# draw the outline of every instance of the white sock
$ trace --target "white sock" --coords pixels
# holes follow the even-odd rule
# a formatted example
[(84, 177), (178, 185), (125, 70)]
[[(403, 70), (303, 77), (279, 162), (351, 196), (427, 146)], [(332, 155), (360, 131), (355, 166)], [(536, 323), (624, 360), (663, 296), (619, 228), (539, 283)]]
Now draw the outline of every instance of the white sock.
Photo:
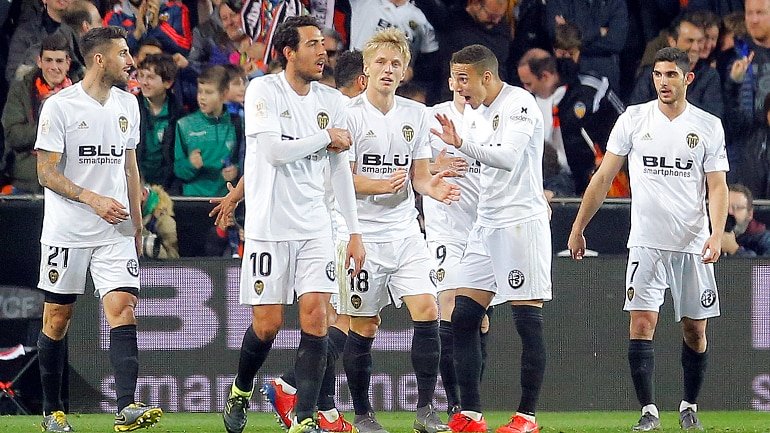
[(336, 408), (332, 408), (332, 409), (321, 411), (318, 412), (323, 415), (326, 419), (327, 420), (331, 422), (335, 422), (339, 417), (339, 413), (337, 409)]
[(297, 390), (296, 388), (290, 385), (282, 379), (280, 377), (275, 379), (275, 381), (282, 389), (285, 393), (292, 395), (296, 394)]
[(520, 416), (529, 421), (533, 423), (535, 423), (536, 418), (535, 417), (534, 415), (530, 415), (521, 413), (520, 412), (516, 412), (516, 416)]
[(679, 412), (681, 412), (687, 409), (691, 409), (695, 412), (697, 412), (697, 404), (693, 404), (686, 401), (682, 400), (679, 407)]
[(482, 413), (473, 411), (468, 411), (464, 410), (460, 412), (462, 413), (461, 414), (466, 416), (474, 420), (475, 421), (480, 421), (482, 418)]
[(660, 418), (658, 409), (655, 404), (651, 404), (644, 406), (641, 410), (642, 415), (643, 415), (648, 412), (657, 418)]

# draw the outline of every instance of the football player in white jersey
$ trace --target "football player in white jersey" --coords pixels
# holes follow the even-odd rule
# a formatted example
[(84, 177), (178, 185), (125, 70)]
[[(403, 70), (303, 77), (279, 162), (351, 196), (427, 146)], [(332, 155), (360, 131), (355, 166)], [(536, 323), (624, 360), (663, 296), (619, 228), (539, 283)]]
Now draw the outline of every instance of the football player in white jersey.
[(471, 45), (453, 54), (449, 69), (457, 90), (474, 110), (483, 107), (483, 118), (470, 123), (464, 120), (465, 136), (461, 137), (450, 119), (443, 115), (436, 115), (442, 127), (431, 131), (441, 139), (482, 164), (477, 218), (471, 231), (457, 270), (447, 284), (456, 288), (455, 307), (451, 318), (454, 337), (454, 355), (462, 411), (453, 415), (449, 424), (454, 432), (485, 432), (488, 428), (481, 411), (480, 392), (481, 357), (479, 329), (487, 307), (491, 304), (510, 302), (516, 326), (522, 345), (521, 368), (521, 399), (517, 411), (507, 424), (496, 429), (498, 433), (538, 432), (535, 413), (544, 374), (546, 354), (544, 345), (542, 305), (552, 297), (550, 276), (551, 242), (548, 205), (543, 194), (542, 159), (544, 144), (543, 118), (533, 96), (523, 89), (503, 83), (499, 78), (497, 58), (489, 49), (480, 45)]
[[(654, 396), (654, 352), (653, 339), (659, 312), (667, 288), (671, 290), (676, 320), (681, 321), (683, 334), (681, 361), (683, 369), (684, 393), (679, 408), (681, 426), (685, 429), (703, 430), (697, 416), (697, 398), (704, 378), (707, 361), (706, 319), (720, 315), (719, 302), (713, 268), (721, 253), (721, 228), (725, 226), (728, 209), (728, 191), (725, 174), (729, 169), (725, 148), (724, 133), (720, 119), (686, 102), (686, 88), (695, 78), (689, 66), (687, 53), (675, 48), (664, 48), (655, 54), (653, 76), (658, 98), (647, 103), (631, 106), (619, 118), (611, 133), (603, 162), (589, 184), (570, 234), (568, 246), (574, 259), (582, 259), (586, 245), (583, 231), (605, 198), (611, 181), (627, 159), (631, 181), (632, 197), (631, 228), (628, 241), (629, 255), (626, 277), (626, 299), (624, 309), (630, 312), (630, 336), (628, 356), (631, 373), (642, 414), (633, 431), (648, 431), (661, 426)], [(707, 214), (705, 200), (707, 192), (709, 200)], [(713, 231), (709, 233), (709, 221)]]
[(367, 251), (367, 264), (351, 282), (350, 292), (340, 299), (342, 311), (350, 315), (350, 329), (343, 357), (343, 361), (356, 415), (354, 424), (362, 433), (385, 432), (375, 418), (369, 400), (369, 388), (372, 364), (371, 347), (380, 323), (378, 312), (392, 300), (398, 306), (405, 302), (413, 321), (412, 362), (416, 374), (418, 391), (417, 412), (414, 430), (426, 433), (447, 432), (450, 428), (441, 422), (432, 405), (438, 372), (439, 354), (438, 316), (435, 287), (430, 283), (431, 258), (418, 224), (413, 190), (447, 204), (459, 199), (459, 188), (442, 180), (447, 172), (431, 175), (429, 171), (430, 151), (428, 140), (428, 117), (424, 105), (395, 95), (396, 88), (403, 79), (410, 57), (408, 42), (400, 30), (392, 28), (377, 32), (366, 44), (363, 51), (365, 73), (368, 77), (368, 87), (364, 93), (350, 102), (348, 125), (354, 144), (350, 152), (357, 197), (358, 213)]
[(297, 401), (289, 433), (301, 433), (321, 431), (315, 419), (315, 408), (327, 360), (327, 307), (331, 294), (337, 292), (334, 245), (331, 236), (330, 217), (324, 201), (324, 168), (329, 163), (331, 181), (339, 207), (351, 234), (345, 261), (354, 260), (354, 273), (360, 269), (365, 255), (358, 222), (352, 178), (346, 152), (352, 142), (346, 128), (346, 99), (338, 91), (316, 82), (321, 78), (326, 58), (321, 31), (314, 18), (307, 16), (289, 17), (277, 30), (273, 42), (285, 72), (253, 79), (247, 88), (245, 110), (247, 148), (244, 177), (215, 209), (220, 218), (228, 218), (237, 201), (245, 196), (248, 203), (245, 229), (246, 243), (241, 276), (240, 303), (252, 306), (252, 324), (245, 332), (237, 375), (229, 394), (223, 417), (227, 432), (239, 433), (245, 428), (248, 402), (253, 390), (253, 380), (266, 357), (283, 320), (283, 305), (292, 303), (295, 295), (298, 299), (301, 334), (295, 366)]
[(126, 41), (126, 31), (117, 27), (91, 29), (84, 35), (80, 45), (86, 64), (86, 72), (83, 80), (49, 98), (42, 107), (35, 146), (38, 152), (38, 176), (45, 193), (45, 213), (41, 238), (41, 258), (39, 288), (45, 292), (43, 327), (38, 339), (39, 356), (44, 410), (43, 431), (67, 432), (72, 430), (63, 411), (64, 407), (60, 398), (65, 349), (64, 338), (73, 315), (77, 295), (84, 295), (87, 269), (91, 271), (96, 293), (100, 296), (110, 331), (110, 360), (114, 369), (117, 406), (114, 427), (115, 431), (127, 431), (155, 424), (163, 414), (160, 408), (145, 405), (134, 400), (138, 372), (137, 323), (134, 313), (139, 291), (139, 272), (138, 255), (142, 254), (141, 189), (135, 149), (139, 140), (139, 113), (136, 97), (114, 86), (125, 86), (133, 63)]

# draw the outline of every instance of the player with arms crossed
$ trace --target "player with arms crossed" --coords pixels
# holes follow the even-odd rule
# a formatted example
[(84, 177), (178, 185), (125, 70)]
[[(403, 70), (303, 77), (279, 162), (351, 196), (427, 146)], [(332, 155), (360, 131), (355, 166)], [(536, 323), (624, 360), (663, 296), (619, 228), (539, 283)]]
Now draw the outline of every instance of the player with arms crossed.
[(546, 356), (543, 334), (542, 304), (552, 298), (550, 273), (551, 255), (549, 208), (543, 193), (542, 158), (544, 147), (543, 119), (533, 96), (525, 90), (504, 83), (499, 79), (497, 58), (489, 49), (480, 45), (471, 45), (453, 54), (449, 68), (456, 88), (474, 110), (483, 105), (484, 121), (464, 122), (465, 139), (460, 137), (453, 122), (445, 115), (436, 115), (442, 129), (430, 131), (461, 152), (481, 162), (480, 193), (476, 219), (458, 267), (448, 284), (456, 288), (455, 306), (451, 319), (454, 338), (454, 355), (462, 411), (453, 415), (449, 423), (454, 432), (487, 432), (487, 425), (481, 412), (480, 385), (482, 358), (479, 329), (488, 305), (510, 301), (517, 331), (522, 341), (521, 368), (521, 400), (517, 411), (507, 424), (498, 428), (497, 433), (530, 433), (539, 431), (535, 418), (536, 407), (544, 375)]
[(385, 432), (374, 416), (369, 399), (372, 362), (371, 348), (380, 323), (379, 311), (393, 300), (398, 306), (405, 302), (413, 321), (414, 331), (411, 354), (418, 390), (417, 414), (414, 430), (425, 433), (449, 432), (449, 428), (441, 422), (432, 405), (438, 372), (439, 354), (438, 313), (435, 287), (430, 283), (431, 258), (418, 224), (413, 190), (447, 204), (459, 199), (459, 188), (442, 180), (448, 172), (431, 175), (428, 167), (431, 155), (428, 139), (428, 119), (425, 106), (395, 95), (396, 88), (403, 79), (410, 59), (408, 42), (401, 30), (390, 28), (378, 32), (367, 42), (363, 51), (364, 73), (369, 77), (367, 91), (350, 102), (349, 125), (354, 144), (350, 152), (362, 231), (368, 253), (367, 264), (351, 283), (351, 291), (340, 299), (342, 311), (350, 315), (350, 328), (343, 356), (343, 360), (356, 416), (354, 424), (362, 433)]
[(324, 167), (329, 163), (331, 181), (339, 207), (351, 232), (346, 261), (354, 258), (356, 273), (361, 268), (365, 255), (359, 229), (352, 178), (346, 152), (351, 143), (350, 134), (344, 129), (346, 120), (345, 99), (337, 90), (319, 84), (326, 58), (321, 31), (314, 18), (307, 16), (289, 17), (276, 31), (274, 45), (285, 72), (254, 79), (247, 88), (245, 110), (247, 144), (244, 177), (214, 209), (218, 222), (229, 217), (238, 201), (245, 196), (247, 201), (244, 260), (242, 264), (240, 302), (252, 306), (252, 324), (246, 330), (241, 349), (237, 375), (230, 391), (223, 416), (226, 430), (231, 433), (240, 433), (246, 425), (246, 414), (256, 374), (266, 358), (283, 321), (284, 304), (291, 304), (297, 293), (301, 334), (295, 365), (297, 396), (296, 415), (289, 432), (296, 433), (321, 431), (315, 419), (315, 409), (327, 360), (327, 307), (332, 293), (336, 293), (335, 251), (331, 235), (330, 217), (324, 201)]
[[(728, 189), (725, 178), (729, 168), (725, 149), (724, 134), (720, 119), (686, 102), (686, 89), (695, 77), (690, 71), (687, 53), (669, 47), (656, 52), (652, 77), (659, 98), (643, 104), (631, 106), (621, 115), (611, 133), (604, 160), (588, 186), (569, 237), (568, 246), (574, 259), (582, 260), (586, 245), (583, 231), (602, 203), (614, 177), (628, 158), (632, 195), (631, 229), (628, 242), (629, 256), (626, 274), (626, 299), (624, 309), (630, 312), (630, 335), (628, 357), (632, 378), (643, 416), (632, 430), (649, 431), (661, 426), (654, 396), (654, 334), (666, 288), (671, 290), (676, 320), (682, 322), (683, 340), (681, 360), (684, 379), (684, 395), (679, 407), (681, 428), (703, 430), (697, 416), (697, 398), (704, 378), (707, 361), (706, 319), (721, 314), (713, 268), (721, 253), (721, 228), (725, 226), (728, 209)], [(709, 199), (707, 216), (705, 199), (707, 190)], [(713, 231), (709, 234), (709, 220)]]
[(45, 214), (41, 239), (41, 259), (39, 288), (45, 292), (43, 327), (38, 339), (39, 357), (44, 406), (43, 431), (60, 432), (73, 431), (67, 420), (60, 396), (65, 352), (64, 338), (73, 315), (77, 295), (85, 294), (86, 270), (91, 271), (96, 293), (100, 296), (110, 332), (109, 356), (114, 371), (118, 413), (114, 422), (114, 431), (129, 431), (155, 424), (163, 414), (160, 408), (145, 405), (134, 401), (138, 372), (137, 324), (135, 313), (140, 286), (138, 256), (142, 251), (141, 190), (136, 156), (140, 117), (136, 97), (114, 86), (125, 86), (133, 63), (126, 41), (126, 31), (116, 27), (90, 29), (81, 40), (81, 50), (86, 62), (86, 72), (83, 80), (49, 98), (42, 107), (35, 148), (38, 152), (38, 176), (45, 193)]

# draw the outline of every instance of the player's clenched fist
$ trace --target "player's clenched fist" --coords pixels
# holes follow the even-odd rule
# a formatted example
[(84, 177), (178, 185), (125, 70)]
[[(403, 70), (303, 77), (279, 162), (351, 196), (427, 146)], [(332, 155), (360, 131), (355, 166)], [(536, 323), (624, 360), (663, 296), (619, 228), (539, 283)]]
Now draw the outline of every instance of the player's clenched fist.
[(352, 138), (348, 130), (339, 128), (330, 128), (327, 130), (331, 139), (329, 146), (327, 146), (327, 150), (338, 153), (348, 150), (352, 144)]

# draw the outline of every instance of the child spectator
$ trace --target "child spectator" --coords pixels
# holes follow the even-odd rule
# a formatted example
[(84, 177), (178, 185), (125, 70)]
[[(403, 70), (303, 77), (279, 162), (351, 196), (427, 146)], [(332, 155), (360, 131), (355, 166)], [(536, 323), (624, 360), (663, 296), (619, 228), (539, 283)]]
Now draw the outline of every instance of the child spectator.
[(180, 119), (176, 130), (174, 171), (176, 176), (183, 181), (182, 194), (188, 196), (221, 197), (228, 192), (226, 182), (236, 182), (240, 172), (239, 149), (244, 137), (241, 117), (228, 113), (225, 108), (225, 98), (228, 87), (228, 76), (224, 67), (217, 65), (204, 70), (198, 78), (197, 101), (200, 109)]

